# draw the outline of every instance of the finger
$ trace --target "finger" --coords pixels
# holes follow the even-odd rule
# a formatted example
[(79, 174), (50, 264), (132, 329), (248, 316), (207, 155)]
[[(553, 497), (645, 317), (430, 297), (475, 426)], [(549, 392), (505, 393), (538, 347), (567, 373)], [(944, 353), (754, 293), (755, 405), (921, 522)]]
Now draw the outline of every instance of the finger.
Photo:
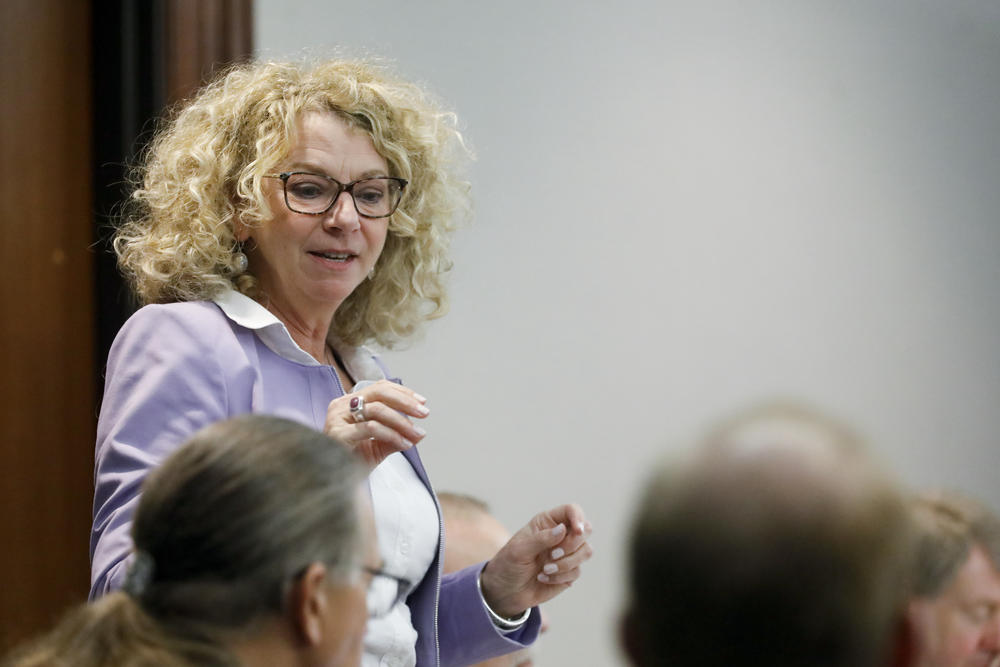
[(412, 443), (403, 438), (399, 438), (397, 433), (381, 425), (365, 422), (358, 430), (360, 435), (362, 428), (366, 432), (378, 433), (379, 436), (362, 437), (356, 442), (352, 442), (350, 446), (353, 452), (373, 469), (377, 466), (387, 457), (394, 453), (400, 452), (412, 447)]
[(551, 528), (537, 532), (537, 537), (538, 547), (543, 549), (557, 545), (561, 543), (565, 540), (567, 533), (567, 525), (560, 523)]
[(357, 456), (369, 464), (372, 469), (376, 467), (389, 456), (399, 452), (397, 448), (391, 445), (384, 444), (379, 441), (369, 441), (368, 443), (356, 449), (355, 452)]
[(396, 430), (376, 421), (368, 421), (357, 424), (357, 428), (360, 435), (358, 447), (370, 447), (376, 445), (396, 451), (401, 451), (411, 448), (414, 443)]
[(566, 527), (562, 524), (557, 524), (550, 528), (538, 528), (536, 524), (537, 517), (515, 533), (498, 555), (503, 555), (510, 561), (520, 563), (525, 566), (536, 564), (540, 567), (543, 561), (548, 558), (548, 553), (566, 537)]
[(413, 443), (417, 442), (426, 435), (426, 431), (421, 427), (415, 425), (405, 415), (385, 404), (378, 402), (367, 402), (364, 411), (366, 421), (360, 423), (375, 423), (380, 424), (398, 433), (402, 437)]
[(381, 402), (394, 409), (414, 417), (421, 418), (426, 417), (429, 413), (429, 409), (425, 406), (426, 398), (406, 387), (386, 380), (383, 380), (368, 386), (355, 393), (364, 396), (366, 403), (375, 402)]
[(580, 565), (591, 558), (593, 554), (593, 549), (589, 543), (585, 542), (581, 547), (574, 552), (568, 555), (562, 555), (561, 548), (558, 547), (551, 552), (553, 558), (544, 565), (542, 569), (543, 573), (549, 574), (553, 574), (557, 572), (563, 572), (578, 568)]
[(552, 557), (552, 559), (560, 558), (567, 554), (573, 554), (587, 543), (587, 534), (580, 535), (574, 534), (568, 531), (565, 539), (553, 547), (552, 552), (555, 553), (557, 549), (561, 549), (561, 555)]
[(536, 517), (540, 525), (553, 525), (557, 523), (565, 523), (570, 533), (578, 536), (583, 535), (588, 535), (591, 529), (590, 524), (580, 506), (575, 504), (566, 504), (554, 508)]
[(588, 535), (587, 527), (589, 523), (586, 518), (585, 514), (581, 507), (574, 503), (572, 503), (564, 506), (565, 510), (565, 520), (568, 524), (571, 535), (584, 536)]
[(581, 548), (589, 543), (588, 539), (589, 534), (582, 536), (576, 536), (568, 535), (567, 538), (553, 548), (550, 554), (551, 560), (557, 560), (569, 554), (575, 553)]
[(577, 580), (581, 574), (581, 568), (576, 568), (566, 572), (556, 572), (549, 574), (542, 572), (537, 575), (537, 580), (542, 583), (554, 586), (568, 586)]

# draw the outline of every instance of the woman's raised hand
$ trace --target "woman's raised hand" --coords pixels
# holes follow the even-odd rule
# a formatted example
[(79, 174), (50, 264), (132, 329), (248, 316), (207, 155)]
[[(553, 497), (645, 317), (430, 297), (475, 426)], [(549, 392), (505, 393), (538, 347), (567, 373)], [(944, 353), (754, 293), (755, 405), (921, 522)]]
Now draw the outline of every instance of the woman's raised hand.
[(514, 535), (486, 565), (481, 574), (482, 591), (487, 604), (499, 615), (514, 619), (527, 609), (551, 599), (570, 586), (581, 574), (580, 565), (592, 556), (592, 549), (587, 540), (592, 529), (581, 508), (573, 503), (540, 513)]
[(381, 380), (329, 402), (324, 428), (324, 432), (350, 447), (373, 468), (390, 454), (408, 449), (424, 437), (425, 431), (411, 422), (410, 418), (424, 418), (429, 414), (424, 397), (401, 385), (387, 380)]

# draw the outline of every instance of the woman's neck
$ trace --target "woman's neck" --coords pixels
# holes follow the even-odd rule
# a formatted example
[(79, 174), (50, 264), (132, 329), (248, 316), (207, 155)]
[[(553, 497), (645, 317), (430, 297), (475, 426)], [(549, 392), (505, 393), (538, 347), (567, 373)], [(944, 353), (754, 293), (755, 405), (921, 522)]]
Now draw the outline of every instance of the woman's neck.
[(333, 364), (328, 352), (327, 339), (335, 310), (326, 309), (326, 312), (309, 312), (305, 314), (290, 308), (285, 308), (271, 300), (266, 305), (267, 309), (271, 312), (284, 324), (290, 335), (297, 345), (320, 363), (327, 364)]

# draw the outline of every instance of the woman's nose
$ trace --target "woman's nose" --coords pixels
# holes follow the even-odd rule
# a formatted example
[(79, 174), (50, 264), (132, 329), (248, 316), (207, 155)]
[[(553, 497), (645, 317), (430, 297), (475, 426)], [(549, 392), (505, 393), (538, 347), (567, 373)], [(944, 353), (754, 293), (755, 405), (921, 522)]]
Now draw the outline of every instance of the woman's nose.
[(353, 231), (360, 228), (360, 217), (356, 209), (351, 193), (345, 190), (340, 193), (325, 217), (324, 222), (325, 226), (333, 228), (337, 228), (347, 232)]

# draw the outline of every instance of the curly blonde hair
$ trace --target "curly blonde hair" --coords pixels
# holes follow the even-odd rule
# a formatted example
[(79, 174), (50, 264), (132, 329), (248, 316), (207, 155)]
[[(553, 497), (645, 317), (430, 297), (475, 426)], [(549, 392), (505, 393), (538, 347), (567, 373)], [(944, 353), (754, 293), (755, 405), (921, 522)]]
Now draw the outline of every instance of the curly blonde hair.
[(254, 276), (236, 271), (234, 256), (238, 246), (234, 228), (237, 221), (252, 227), (267, 224), (271, 217), (262, 189), (262, 180), (291, 150), (298, 120), (307, 112), (332, 112), (370, 136), (377, 152), (386, 160), (391, 175), (409, 181), (401, 204), (390, 220), (387, 238), (373, 277), (361, 283), (336, 311), (330, 335), (353, 346), (373, 340), (386, 348), (413, 334), (423, 321), (445, 314), (448, 305), (443, 275), (452, 267), (448, 252), (451, 234), (458, 220), (469, 212), (468, 184), (457, 175), (469, 155), (453, 113), (447, 112), (417, 85), (402, 81), (377, 64), (355, 60), (332, 60), (312, 63), (255, 62), (234, 66), (180, 107), (154, 138), (138, 170), (129, 213), (119, 226), (113, 241), (119, 264), (143, 304), (208, 299), (231, 287), (257, 300), (266, 300)]

